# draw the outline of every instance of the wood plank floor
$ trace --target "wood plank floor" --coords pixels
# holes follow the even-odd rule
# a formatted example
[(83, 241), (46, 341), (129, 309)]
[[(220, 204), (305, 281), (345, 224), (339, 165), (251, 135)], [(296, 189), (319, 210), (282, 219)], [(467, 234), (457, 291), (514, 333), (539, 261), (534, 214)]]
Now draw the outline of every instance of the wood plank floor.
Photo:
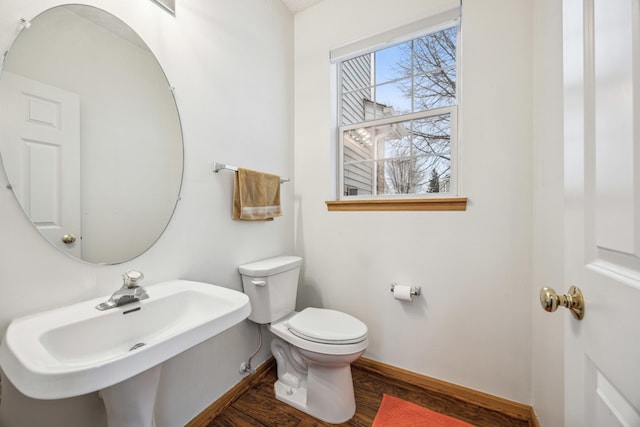
[[(438, 392), (428, 391), (416, 386), (402, 382), (395, 382), (368, 370), (352, 366), (357, 413), (351, 420), (339, 426), (371, 426), (384, 394), (392, 395), (430, 409), (465, 421), (479, 427), (531, 427), (530, 421), (510, 417), (504, 414), (465, 402)], [(273, 385), (277, 378), (275, 365), (260, 382), (241, 396), (206, 426), (209, 427), (230, 426), (235, 427), (249, 426), (292, 427), (331, 426), (277, 400), (274, 395)]]

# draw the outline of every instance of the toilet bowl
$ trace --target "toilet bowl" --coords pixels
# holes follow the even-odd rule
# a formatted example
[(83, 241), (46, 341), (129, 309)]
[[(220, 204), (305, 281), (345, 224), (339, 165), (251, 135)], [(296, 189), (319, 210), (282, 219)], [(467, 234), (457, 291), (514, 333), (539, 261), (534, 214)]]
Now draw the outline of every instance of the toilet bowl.
[(337, 424), (349, 420), (355, 413), (355, 402), (350, 364), (365, 352), (368, 342), (366, 325), (354, 317), (340, 311), (318, 308), (307, 308), (299, 312), (294, 311), (299, 271), (302, 259), (298, 257), (279, 257), (240, 266), (244, 289), (251, 301), (252, 313), (248, 319), (266, 325), (273, 336), (271, 349), (277, 364), (278, 379), (274, 385), (276, 398), (325, 422)]

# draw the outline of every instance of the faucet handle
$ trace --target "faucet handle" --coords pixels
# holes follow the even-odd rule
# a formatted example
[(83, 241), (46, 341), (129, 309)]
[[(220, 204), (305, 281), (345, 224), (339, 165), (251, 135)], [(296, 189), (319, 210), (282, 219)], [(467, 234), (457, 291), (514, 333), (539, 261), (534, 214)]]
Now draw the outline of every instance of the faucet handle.
[(129, 270), (122, 276), (124, 281), (123, 287), (130, 288), (134, 287), (139, 286), (138, 282), (142, 281), (144, 277), (143, 273), (135, 270)]

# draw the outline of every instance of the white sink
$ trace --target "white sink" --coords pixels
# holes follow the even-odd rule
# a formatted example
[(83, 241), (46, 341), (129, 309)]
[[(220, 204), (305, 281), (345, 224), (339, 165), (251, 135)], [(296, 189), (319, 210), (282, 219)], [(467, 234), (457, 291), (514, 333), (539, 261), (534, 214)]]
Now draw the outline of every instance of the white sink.
[(60, 399), (102, 390), (135, 376), (233, 326), (248, 317), (251, 310), (248, 297), (243, 293), (215, 285), (181, 280), (175, 280), (145, 287), (149, 295), (149, 299), (102, 311), (97, 310), (95, 306), (109, 297), (104, 297), (17, 319), (10, 324), (0, 347), (0, 365), (9, 379), (20, 392), (33, 398), (44, 399)]

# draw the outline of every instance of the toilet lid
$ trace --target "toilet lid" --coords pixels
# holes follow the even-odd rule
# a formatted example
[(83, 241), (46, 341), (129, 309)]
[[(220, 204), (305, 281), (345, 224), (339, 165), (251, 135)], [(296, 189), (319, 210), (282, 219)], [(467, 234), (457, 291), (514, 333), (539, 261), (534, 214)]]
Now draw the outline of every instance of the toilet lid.
[(333, 344), (350, 344), (363, 341), (367, 335), (367, 328), (364, 323), (352, 316), (335, 310), (314, 308), (306, 308), (299, 313), (288, 320), (288, 327), (291, 332), (301, 338), (315, 342)]

